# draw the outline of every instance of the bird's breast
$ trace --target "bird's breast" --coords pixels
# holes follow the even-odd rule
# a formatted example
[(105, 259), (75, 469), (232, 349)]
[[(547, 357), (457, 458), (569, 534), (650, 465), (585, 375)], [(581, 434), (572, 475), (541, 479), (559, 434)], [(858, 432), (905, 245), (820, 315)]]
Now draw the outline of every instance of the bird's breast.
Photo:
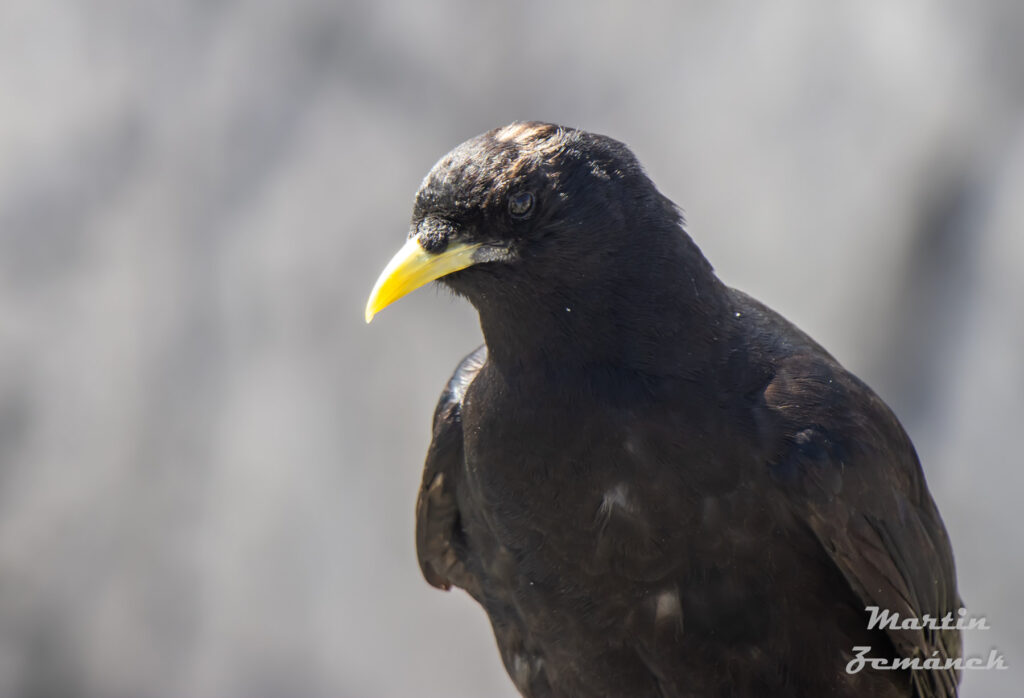
[(482, 391), (468, 395), (464, 408), (465, 496), (461, 508), (482, 550), (507, 550), (497, 569), (513, 571), (528, 582), (577, 580), (580, 585), (601, 584), (611, 579), (641, 583), (666, 577), (671, 567), (686, 563), (691, 535), (705, 524), (709, 511), (730, 513), (742, 504), (733, 501), (740, 492), (741, 477), (736, 468), (723, 463), (723, 454), (706, 448), (706, 425), (660, 407), (611, 405), (592, 400), (586, 404), (553, 396), (518, 401), (498, 391)]

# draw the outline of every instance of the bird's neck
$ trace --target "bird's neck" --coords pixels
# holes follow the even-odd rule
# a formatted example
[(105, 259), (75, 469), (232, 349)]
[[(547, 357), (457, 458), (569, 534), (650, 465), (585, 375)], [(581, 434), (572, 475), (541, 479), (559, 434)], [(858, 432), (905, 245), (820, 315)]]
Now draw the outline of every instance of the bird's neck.
[(577, 369), (585, 372), (597, 367), (660, 376), (694, 377), (714, 363), (722, 345), (716, 331), (724, 316), (722, 284), (694, 246), (683, 254), (664, 254), (616, 265), (613, 278), (581, 279), (556, 287), (530, 283), (521, 285), (522, 292), (474, 300), (489, 353), (489, 361), (511, 373), (563, 375)]

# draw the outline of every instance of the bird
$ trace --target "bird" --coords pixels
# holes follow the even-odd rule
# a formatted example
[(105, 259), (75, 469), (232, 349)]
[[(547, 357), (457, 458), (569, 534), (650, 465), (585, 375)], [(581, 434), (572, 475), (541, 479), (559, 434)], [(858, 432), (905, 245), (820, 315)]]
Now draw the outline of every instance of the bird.
[[(630, 149), (610, 136), (529, 120), (497, 128), (461, 143), (433, 166), (416, 193), (408, 238), (378, 278), (366, 306), (366, 322), (390, 303), (433, 280), (469, 301), (478, 313), (484, 344), (460, 362), (437, 403), (416, 509), (416, 550), (423, 577), (436, 588), (462, 588), (487, 612), (504, 666), (516, 688), (526, 698), (615, 698), (880, 696), (949, 697), (958, 693), (961, 640), (958, 629), (873, 621), (872, 610), (911, 620), (962, 614), (951, 545), (910, 438), (888, 405), (808, 335), (756, 299), (723, 283), (687, 231), (680, 208), (658, 190)], [(890, 663), (888, 668), (853, 661), (859, 655)]]

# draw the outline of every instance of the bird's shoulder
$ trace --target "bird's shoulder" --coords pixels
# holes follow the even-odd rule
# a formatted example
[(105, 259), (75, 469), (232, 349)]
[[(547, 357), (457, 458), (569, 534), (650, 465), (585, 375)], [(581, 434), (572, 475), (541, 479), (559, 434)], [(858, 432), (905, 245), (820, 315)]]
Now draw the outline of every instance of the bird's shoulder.
[(755, 366), (746, 370), (759, 376), (755, 397), (759, 407), (769, 415), (771, 435), (781, 440), (775, 447), (791, 454), (825, 453), (814, 447), (828, 445), (828, 451), (840, 461), (869, 460), (886, 473), (901, 473), (900, 490), (916, 487), (920, 468), (912, 443), (892, 410), (869, 386), (844, 367), (815, 340), (773, 310), (742, 292), (730, 289), (736, 314), (742, 317), (742, 331), (736, 345), (742, 347), (743, 360)]
[(461, 360), (443, 390), (435, 410), (433, 420), (433, 427), (435, 438), (439, 432), (458, 424), (461, 418), (461, 409), (467, 390), (480, 371), (487, 359), (487, 345), (481, 345)]

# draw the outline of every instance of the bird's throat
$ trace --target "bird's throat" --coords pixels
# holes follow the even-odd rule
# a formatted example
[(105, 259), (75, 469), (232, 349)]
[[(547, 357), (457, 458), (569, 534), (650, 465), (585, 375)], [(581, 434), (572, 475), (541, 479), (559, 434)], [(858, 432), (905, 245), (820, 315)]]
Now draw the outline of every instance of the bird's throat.
[(611, 292), (596, 293), (593, 289), (563, 289), (523, 296), (510, 294), (474, 299), (491, 362), (513, 371), (546, 367), (554, 372), (598, 366), (613, 367), (650, 374), (666, 372), (686, 376), (692, 366), (707, 365), (716, 344), (700, 334), (722, 311), (712, 301), (721, 295), (708, 292), (702, 295), (701, 289), (720, 282), (711, 275), (699, 279), (686, 276), (636, 280), (630, 285), (621, 284)]

